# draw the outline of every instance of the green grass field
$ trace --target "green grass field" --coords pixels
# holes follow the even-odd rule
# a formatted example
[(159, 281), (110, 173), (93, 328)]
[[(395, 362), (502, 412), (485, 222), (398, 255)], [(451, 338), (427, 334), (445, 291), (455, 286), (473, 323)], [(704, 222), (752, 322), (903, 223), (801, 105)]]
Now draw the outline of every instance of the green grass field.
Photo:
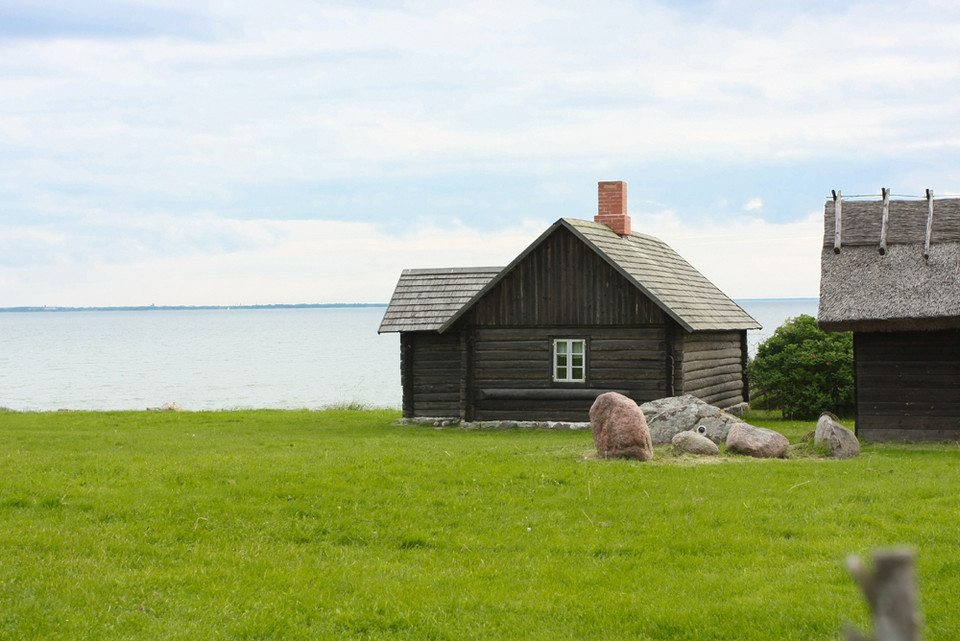
[[(926, 640), (960, 639), (960, 449), (956, 444), (867, 446), (857, 460), (835, 461), (808, 457), (768, 461), (726, 456), (718, 462), (673, 457), (662, 447), (652, 463), (595, 460), (589, 432), (470, 431), (392, 425), (397, 413), (372, 411), (256, 412), (0, 413), (0, 639), (756, 639), (838, 639), (844, 620), (868, 628), (867, 608), (843, 564), (846, 555), (904, 543), (916, 548)], [(812, 424), (778, 422), (756, 414), (751, 423), (780, 429), (796, 443)]]

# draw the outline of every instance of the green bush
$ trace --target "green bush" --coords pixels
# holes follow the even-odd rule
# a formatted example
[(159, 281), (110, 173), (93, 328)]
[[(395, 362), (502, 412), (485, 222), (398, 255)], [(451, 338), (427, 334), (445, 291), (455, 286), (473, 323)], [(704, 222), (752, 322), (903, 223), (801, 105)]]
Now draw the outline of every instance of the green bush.
[(759, 346), (757, 355), (751, 362), (748, 370), (751, 382), (770, 407), (782, 410), (785, 419), (813, 420), (826, 410), (842, 415), (852, 408), (854, 399), (853, 352), (852, 332), (830, 333), (819, 330), (815, 319), (807, 314), (785, 321), (772, 336)]

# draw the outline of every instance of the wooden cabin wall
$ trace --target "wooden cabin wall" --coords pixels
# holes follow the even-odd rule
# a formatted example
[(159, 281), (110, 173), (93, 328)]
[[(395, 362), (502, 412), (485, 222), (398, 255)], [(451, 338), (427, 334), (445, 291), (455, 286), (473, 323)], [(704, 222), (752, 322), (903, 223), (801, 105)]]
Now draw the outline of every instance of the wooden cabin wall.
[(409, 332), (401, 334), (401, 381), (403, 392), (403, 415), (408, 418), (415, 417), (458, 417), (460, 412), (460, 379), (461, 375), (460, 358), (461, 343), (459, 333), (438, 334), (434, 332)]
[[(663, 325), (625, 328), (605, 328), (572, 326), (505, 328), (480, 327), (473, 329), (473, 420), (534, 420), (589, 421), (589, 409), (598, 394), (611, 390), (623, 393), (640, 403), (666, 395), (666, 333)], [(552, 378), (553, 338), (582, 338), (587, 339), (587, 383), (553, 383)]]
[(957, 440), (960, 436), (960, 330), (891, 332), (855, 332), (854, 339), (857, 404), (856, 432), (860, 439), (876, 441), (899, 440)]
[(691, 394), (710, 404), (723, 408), (738, 404), (748, 399), (744, 381), (745, 353), (746, 344), (745, 331), (727, 331), (723, 332), (701, 332), (683, 335), (682, 365), (682, 394)]
[(560, 228), (537, 247), (478, 302), (472, 311), (474, 324), (478, 326), (496, 326), (567, 327), (617, 325), (663, 325), (666, 320), (662, 310), (600, 256), (566, 229)]

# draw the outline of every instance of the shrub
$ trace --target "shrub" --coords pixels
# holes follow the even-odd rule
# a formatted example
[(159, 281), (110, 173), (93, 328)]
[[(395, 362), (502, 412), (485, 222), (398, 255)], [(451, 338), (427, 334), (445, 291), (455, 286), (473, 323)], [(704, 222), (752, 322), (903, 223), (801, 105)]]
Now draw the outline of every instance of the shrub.
[(813, 420), (826, 410), (842, 415), (854, 403), (853, 346), (852, 333), (829, 333), (819, 330), (815, 319), (807, 314), (785, 321), (758, 349), (757, 356), (751, 361), (748, 371), (752, 383), (771, 406), (782, 410), (785, 419)]

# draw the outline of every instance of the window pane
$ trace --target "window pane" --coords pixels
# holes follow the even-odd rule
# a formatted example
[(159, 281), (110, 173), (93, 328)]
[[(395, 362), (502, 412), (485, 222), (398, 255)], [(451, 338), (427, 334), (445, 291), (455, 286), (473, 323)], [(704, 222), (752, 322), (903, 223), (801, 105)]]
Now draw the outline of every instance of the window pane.
[(577, 355), (582, 355), (584, 352), (584, 341), (571, 341), (572, 354)]
[(556, 341), (555, 346), (556, 344), (556, 351), (558, 355), (566, 355), (567, 351), (568, 343), (565, 341)]
[(572, 357), (572, 365), (575, 367), (582, 367), (584, 363), (584, 359), (582, 354), (574, 354)]
[(572, 370), (571, 380), (583, 380), (584, 378), (583, 367), (573, 367)]

